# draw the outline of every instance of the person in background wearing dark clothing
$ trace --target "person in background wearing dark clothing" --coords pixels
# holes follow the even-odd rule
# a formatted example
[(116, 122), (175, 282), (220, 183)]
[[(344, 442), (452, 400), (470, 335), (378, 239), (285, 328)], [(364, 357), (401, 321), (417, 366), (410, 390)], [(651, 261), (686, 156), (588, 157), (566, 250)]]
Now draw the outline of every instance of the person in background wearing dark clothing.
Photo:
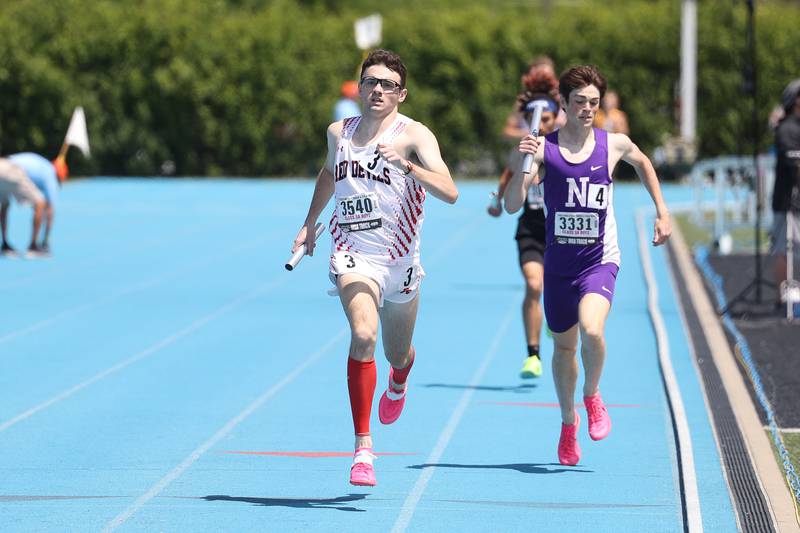
[[(519, 374), (524, 379), (539, 377), (543, 373), (540, 350), (540, 338), (543, 322), (543, 316), (540, 301), (543, 282), (543, 261), (545, 245), (545, 224), (544, 205), (540, 186), (534, 186), (529, 189), (523, 208), (523, 213), (518, 222), (515, 238), (517, 242), (519, 262), (526, 288), (522, 308), (523, 322), (527, 347), (527, 355)], [(541, 71), (530, 75), (526, 81), (526, 89), (517, 99), (517, 111), (521, 114), (522, 131), (529, 132), (533, 113), (526, 110), (529, 103), (536, 100), (545, 100), (549, 106), (541, 115), (539, 130), (543, 136), (555, 130), (560, 107), (558, 101), (558, 81), (551, 71)], [(511, 173), (504, 172), (501, 176), (494, 202), (488, 209), (489, 214), (495, 217), (500, 216), (506, 188), (514, 172), (522, 172), (523, 154), (515, 149), (509, 154), (507, 166)]]
[[(776, 167), (772, 203), (774, 219), (771, 237), (771, 251), (774, 257), (775, 281), (779, 285), (787, 280), (787, 240), (786, 231), (788, 222), (793, 220), (793, 229), (800, 229), (800, 79), (795, 79), (787, 85), (782, 95), (782, 104), (784, 111), (784, 116), (775, 131)], [(794, 230), (793, 235), (794, 249), (800, 251), (800, 235)], [(785, 296), (779, 291), (779, 304), (785, 301)]]

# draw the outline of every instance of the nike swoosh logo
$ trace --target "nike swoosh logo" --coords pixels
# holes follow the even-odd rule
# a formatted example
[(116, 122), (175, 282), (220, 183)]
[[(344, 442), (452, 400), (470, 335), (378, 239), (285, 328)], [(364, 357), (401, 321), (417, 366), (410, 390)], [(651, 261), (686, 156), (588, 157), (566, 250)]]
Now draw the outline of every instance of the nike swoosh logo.
[(591, 166), (591, 171), (594, 171), (599, 169), (603, 167), (602, 165), (598, 166)]
[(613, 294), (612, 291), (611, 291), (604, 286), (601, 286), (602, 290), (603, 290), (609, 293), (609, 294)]

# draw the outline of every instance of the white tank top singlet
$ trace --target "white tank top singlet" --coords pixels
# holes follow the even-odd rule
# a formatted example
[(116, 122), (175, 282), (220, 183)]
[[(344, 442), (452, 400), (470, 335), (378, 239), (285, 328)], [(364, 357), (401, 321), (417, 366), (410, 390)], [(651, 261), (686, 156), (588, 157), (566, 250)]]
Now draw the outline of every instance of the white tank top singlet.
[(371, 260), (384, 264), (403, 264), (418, 261), (419, 257), (420, 233), (424, 217), (423, 205), (426, 195), (425, 189), (410, 176), (405, 176), (401, 171), (380, 157), (377, 144), (391, 144), (412, 120), (398, 113), (397, 119), (379, 137), (376, 142), (363, 147), (353, 145), (352, 138), (362, 117), (345, 118), (341, 138), (337, 145), (334, 169), (335, 191), (335, 207), (329, 224), (332, 237), (332, 253), (340, 251), (351, 251), (369, 256)]

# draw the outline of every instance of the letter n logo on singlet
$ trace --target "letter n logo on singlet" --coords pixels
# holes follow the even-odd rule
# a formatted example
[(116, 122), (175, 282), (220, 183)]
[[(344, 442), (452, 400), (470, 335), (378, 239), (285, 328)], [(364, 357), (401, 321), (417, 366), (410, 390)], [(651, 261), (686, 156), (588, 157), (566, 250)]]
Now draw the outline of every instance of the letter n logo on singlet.
[(577, 198), (577, 204), (583, 207), (587, 207), (593, 209), (606, 209), (608, 202), (608, 186), (601, 184), (590, 184), (590, 177), (569, 178), (568, 176), (567, 181), (568, 186), (567, 199), (564, 207), (576, 207), (575, 201)]

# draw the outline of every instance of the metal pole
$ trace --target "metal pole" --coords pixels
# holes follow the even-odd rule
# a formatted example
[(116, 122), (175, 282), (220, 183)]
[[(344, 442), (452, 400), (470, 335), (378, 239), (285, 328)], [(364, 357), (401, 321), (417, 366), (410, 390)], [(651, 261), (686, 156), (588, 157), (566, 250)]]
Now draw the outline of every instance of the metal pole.
[(693, 145), (696, 137), (696, 103), (697, 57), (697, 0), (683, 0), (682, 4), (681, 27), (681, 107), (680, 128), (681, 136), (687, 144)]
[(756, 303), (760, 304), (762, 300), (761, 281), (762, 277), (761, 252), (761, 216), (763, 209), (762, 181), (758, 163), (758, 154), (759, 124), (758, 120), (756, 55), (755, 26), (755, 9), (754, 0), (746, 0), (748, 11), (748, 25), (749, 71), (748, 89), (752, 99), (751, 125), (752, 143), (752, 152), (754, 167), (756, 190), (755, 258), (756, 262)]

